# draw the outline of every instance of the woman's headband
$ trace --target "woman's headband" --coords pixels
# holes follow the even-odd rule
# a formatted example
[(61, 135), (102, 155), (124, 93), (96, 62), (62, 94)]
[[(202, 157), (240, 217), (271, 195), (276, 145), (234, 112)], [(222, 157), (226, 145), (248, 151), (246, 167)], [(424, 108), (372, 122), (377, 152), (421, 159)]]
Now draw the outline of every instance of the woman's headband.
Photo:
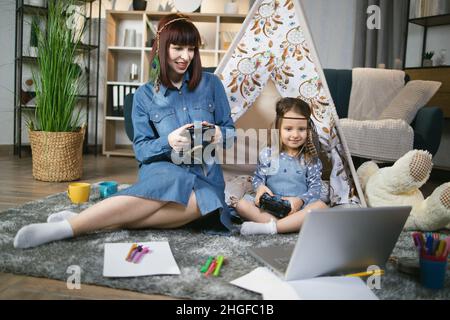
[(166, 23), (158, 30), (156, 35), (159, 36), (160, 33), (169, 25), (177, 21), (185, 20), (189, 22), (191, 22), (188, 18), (184, 17), (179, 17), (181, 18), (178, 18), (171, 20)]

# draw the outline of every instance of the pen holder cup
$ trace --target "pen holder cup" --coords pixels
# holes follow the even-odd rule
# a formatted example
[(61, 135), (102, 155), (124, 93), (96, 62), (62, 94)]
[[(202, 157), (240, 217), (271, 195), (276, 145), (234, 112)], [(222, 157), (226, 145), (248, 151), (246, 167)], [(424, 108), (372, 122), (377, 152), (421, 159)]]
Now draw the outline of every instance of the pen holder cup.
[(425, 258), (426, 257), (420, 257), (420, 277), (422, 285), (427, 288), (434, 289), (441, 289), (444, 287), (446, 270), (447, 268), (447, 259), (441, 261), (437, 261)]

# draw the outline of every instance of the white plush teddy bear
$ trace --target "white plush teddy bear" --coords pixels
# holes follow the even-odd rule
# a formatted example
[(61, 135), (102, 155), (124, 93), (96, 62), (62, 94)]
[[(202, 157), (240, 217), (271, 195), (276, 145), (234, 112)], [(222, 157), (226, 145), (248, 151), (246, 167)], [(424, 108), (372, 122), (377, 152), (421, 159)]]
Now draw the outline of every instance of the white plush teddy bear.
[(375, 162), (371, 161), (362, 164), (357, 171), (361, 184), (365, 194), (368, 206), (373, 207), (385, 206), (408, 205), (412, 205), (412, 210), (408, 219), (405, 225), (405, 230), (415, 230), (432, 231), (444, 228), (450, 228), (450, 182), (445, 183), (434, 190), (434, 192), (425, 200), (422, 193), (419, 189), (429, 178), (433, 164), (431, 154), (426, 151), (418, 150), (412, 150), (396, 161), (393, 166), (389, 167), (379, 168)]

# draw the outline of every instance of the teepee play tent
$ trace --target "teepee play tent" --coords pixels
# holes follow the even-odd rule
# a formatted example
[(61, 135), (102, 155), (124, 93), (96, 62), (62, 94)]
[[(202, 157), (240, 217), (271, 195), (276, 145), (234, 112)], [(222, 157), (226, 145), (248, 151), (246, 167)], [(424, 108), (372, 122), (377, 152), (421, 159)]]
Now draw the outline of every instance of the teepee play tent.
[(320, 140), (321, 148), (330, 167), (329, 176), (323, 179), (329, 181), (329, 198), (331, 206), (349, 204), (367, 206), (344, 138), (340, 131), (338, 118), (301, 5), (300, 0), (257, 0), (252, 7), (239, 33), (215, 72), (222, 81), (227, 93), (233, 118), (237, 127), (267, 128), (275, 115), (274, 107), (276, 99), (280, 97), (297, 97), (310, 103), (314, 123)]

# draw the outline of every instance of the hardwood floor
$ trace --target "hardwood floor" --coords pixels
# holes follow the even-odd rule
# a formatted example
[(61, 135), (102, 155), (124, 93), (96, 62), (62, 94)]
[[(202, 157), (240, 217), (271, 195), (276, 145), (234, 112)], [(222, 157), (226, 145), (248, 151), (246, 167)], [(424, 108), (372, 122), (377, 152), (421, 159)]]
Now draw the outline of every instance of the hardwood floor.
[[(33, 300), (77, 299), (171, 299), (170, 297), (157, 295), (147, 295), (130, 291), (114, 289), (90, 285), (82, 285), (80, 290), (71, 290), (67, 289), (66, 283), (61, 281), (10, 274), (0, 273), (0, 299), (29, 299)], [(18, 206), (27, 202), (66, 190), (68, 183), (52, 183), (36, 181), (32, 176), (32, 164), (30, 156), (25, 155), (20, 159), (2, 150), (0, 154), (0, 212), (12, 207)], [(95, 182), (107, 180), (114, 180), (120, 183), (134, 183), (137, 176), (137, 162), (132, 158), (113, 157), (109, 158), (102, 156), (84, 155), (84, 169), (82, 182)]]
[[(65, 191), (69, 183), (55, 183), (43, 182), (35, 180), (32, 175), (32, 166), (31, 157), (23, 157), (20, 159), (16, 157), (8, 155), (0, 155), (0, 211), (55, 193)], [(115, 180), (121, 183), (132, 183), (136, 180), (137, 174), (137, 163), (133, 158), (117, 157), (106, 158), (102, 156), (84, 155), (84, 168), (82, 181), (91, 182), (95, 182), (107, 180)]]
[(37, 278), (12, 274), (0, 273), (0, 299), (9, 300), (63, 300), (80, 299), (87, 300), (110, 299), (156, 300), (165, 299), (170, 299), (170, 297), (154, 295), (147, 295), (130, 291), (113, 289), (97, 286), (81, 284), (81, 289), (68, 290), (65, 282), (43, 278)]

